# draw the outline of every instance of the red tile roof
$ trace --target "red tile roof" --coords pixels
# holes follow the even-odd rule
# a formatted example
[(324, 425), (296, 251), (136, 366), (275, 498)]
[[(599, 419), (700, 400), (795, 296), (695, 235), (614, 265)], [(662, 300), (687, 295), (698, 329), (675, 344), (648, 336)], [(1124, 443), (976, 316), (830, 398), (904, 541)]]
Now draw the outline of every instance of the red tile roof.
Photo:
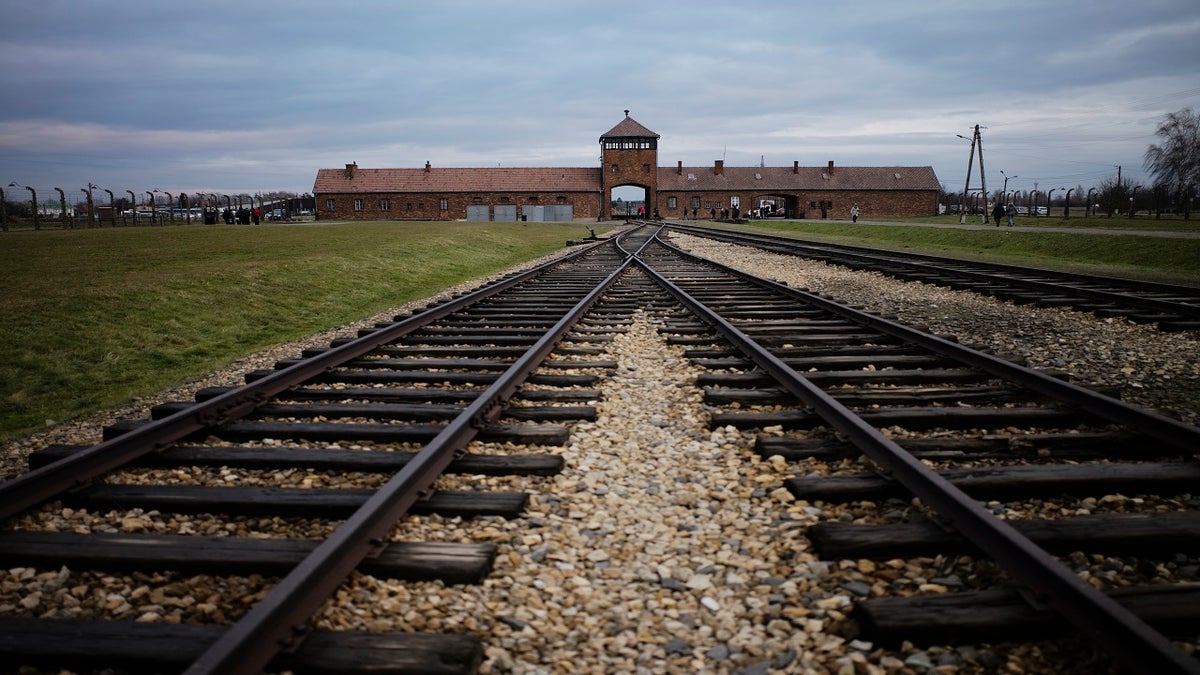
[(353, 168), (353, 178), (348, 178), (346, 169), (320, 169), (313, 188), (314, 194), (423, 192), (429, 193), (478, 192), (598, 192), (600, 185), (600, 168), (442, 168), (418, 169), (396, 168), (375, 169)]
[(724, 167), (722, 175), (717, 175), (713, 166), (695, 167), (663, 167), (658, 168), (658, 191), (726, 191), (730, 190), (759, 192), (774, 190), (786, 191), (809, 190), (936, 190), (941, 187), (931, 166), (874, 167), (837, 166), (831, 173), (827, 167), (799, 167), (795, 174), (792, 167)]
[(660, 138), (660, 135), (651, 131), (628, 116), (628, 112), (626, 112), (626, 117), (619, 123), (607, 132), (601, 135), (600, 139), (611, 138)]
[[(354, 167), (350, 178), (346, 169), (319, 169), (313, 190), (315, 194), (513, 192), (597, 192), (600, 188), (601, 168), (396, 168), (374, 169)], [(719, 176), (712, 166), (697, 167), (658, 167), (658, 188), (659, 192), (678, 191), (739, 191), (744, 192), (844, 190), (939, 190), (939, 183), (931, 166), (868, 167), (838, 166), (831, 173), (827, 167), (748, 167), (725, 167)]]

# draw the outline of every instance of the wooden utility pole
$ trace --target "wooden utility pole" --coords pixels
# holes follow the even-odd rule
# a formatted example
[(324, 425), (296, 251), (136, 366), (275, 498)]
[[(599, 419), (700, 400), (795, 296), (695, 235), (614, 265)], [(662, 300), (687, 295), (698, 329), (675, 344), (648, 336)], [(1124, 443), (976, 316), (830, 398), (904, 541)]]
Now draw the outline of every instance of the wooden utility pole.
[[(986, 182), (984, 173), (981, 127), (976, 123), (971, 141), (971, 147), (963, 196), (963, 205), (960, 209), (960, 224), (965, 222), (965, 206), (966, 198), (970, 189), (969, 187), (975, 156), (975, 152), (977, 145), (979, 152), (979, 161), (981, 184), (981, 192), (983, 199), (983, 224), (987, 222), (988, 214), (987, 203)], [(960, 139), (967, 137), (959, 135)]]
[(982, 220), (983, 224), (987, 224), (990, 214), (988, 207), (988, 194), (986, 188), (986, 175), (984, 169), (984, 159), (983, 154), (982, 139), (980, 131), (981, 127), (977, 124), (974, 128), (974, 136), (978, 145), (979, 160), (981, 187), (981, 193), (983, 197), (983, 209)]

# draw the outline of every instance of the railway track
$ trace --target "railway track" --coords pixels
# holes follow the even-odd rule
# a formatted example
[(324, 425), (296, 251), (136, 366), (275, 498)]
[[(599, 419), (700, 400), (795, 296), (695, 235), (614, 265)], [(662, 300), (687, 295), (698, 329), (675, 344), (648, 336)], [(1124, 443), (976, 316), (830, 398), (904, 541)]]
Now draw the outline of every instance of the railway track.
[(673, 230), (717, 240), (830, 263), (857, 270), (874, 271), (908, 281), (918, 281), (978, 293), (1021, 304), (1032, 304), (1044, 307), (1066, 307), (1094, 313), (1101, 317), (1121, 317), (1140, 323), (1156, 324), (1163, 331), (1200, 330), (1200, 288), (1025, 268), (942, 257), (805, 241), (793, 238), (696, 226), (670, 225)]
[[(608, 363), (588, 360), (625, 309), (609, 309), (600, 327), (579, 324), (615, 278), (626, 256), (609, 243), (510, 278), (375, 330), (269, 373), (250, 373), (248, 385), (229, 391), (203, 391), (197, 403), (160, 406), (151, 420), (110, 427), (103, 442), (91, 448), (53, 447), (31, 459), (32, 471), (0, 486), (4, 517), (53, 501), (52, 509), (128, 512), (124, 522), (147, 513), (212, 513), (268, 525), (283, 519), (338, 520), (321, 541), (258, 534), (259, 524), (249, 527), (252, 538), (15, 531), (0, 539), (8, 564), (38, 567), (280, 576), (278, 583), (250, 587), (251, 609), (229, 626), (133, 622), (4, 619), (0, 647), (8, 663), (77, 667), (105, 666), (198, 673), (256, 672), (266, 667), (304, 672), (374, 672), (383, 666), (418, 672), (472, 672), (483, 657), (480, 643), (466, 635), (310, 632), (309, 619), (354, 569), (391, 578), (477, 583), (487, 575), (497, 551), (488, 546), (388, 541), (388, 532), (405, 515), (437, 513), (447, 517), (518, 516), (528, 498), (524, 493), (433, 489), (441, 474), (547, 473), (557, 471), (562, 459), (548, 453), (467, 455), (464, 448), (471, 440), (534, 447), (560, 444), (567, 438), (563, 421), (588, 417), (592, 385)], [(142, 466), (184, 476), (182, 485)], [(359, 473), (375, 477), (365, 481), (344, 480)], [(556, 374), (566, 368), (593, 374)]]
[[(253, 589), (251, 608), (226, 626), (6, 618), (0, 648), (8, 663), (133, 665), (191, 672), (256, 672), (265, 667), (305, 670), (396, 667), (399, 653), (413, 671), (471, 672), (482, 660), (483, 644), (469, 635), (311, 631), (310, 617), (353, 571), (396, 579), (442, 579), (449, 584), (476, 583), (487, 576), (496, 547), (389, 541), (396, 520), (422, 513), (519, 517), (527, 494), (433, 490), (443, 472), (553, 474), (562, 456), (535, 450), (566, 441), (565, 423), (588, 419), (596, 385), (614, 365), (596, 356), (641, 308), (671, 307), (664, 330), (699, 367), (713, 429), (759, 430), (756, 453), (796, 467), (785, 488), (807, 505), (855, 502), (870, 522), (818, 524), (806, 533), (824, 558), (854, 561), (866, 575), (853, 614), (872, 641), (1036, 640), (1068, 624), (1125, 666), (1143, 672), (1200, 672), (1166, 635), (1194, 637), (1197, 618), (1186, 584), (1137, 588), (1163, 566), (1195, 559), (1199, 528), (1190, 497), (1200, 430), (822, 298), (726, 270), (673, 250), (642, 230), (620, 248), (607, 244), (284, 363), (272, 372), (251, 373), (245, 388), (201, 392), (196, 404), (162, 406), (152, 420), (118, 426), (95, 448), (48, 448), (30, 474), (0, 486), (4, 513), (19, 526), (0, 539), (6, 559), (34, 568), (85, 567), (279, 576), (279, 583)], [(144, 536), (35, 532), (37, 515), (22, 512), (48, 502), (41, 510), (83, 508), (135, 515), (154, 511), (224, 513), (258, 525), (266, 519), (343, 520), (312, 529), (304, 542), (286, 537)], [(1030, 499), (1098, 500), (1111, 495), (1166, 495), (1174, 513), (1004, 521), (1005, 503)], [(888, 589), (887, 562), (910, 556), (942, 558), (945, 577), (962, 576), (964, 593)], [(1075, 558), (1099, 553), (1141, 561), (1117, 600), (1079, 577)], [(370, 489), (345, 486), (324, 471), (379, 476)], [(463, 452), (475, 438), (499, 444), (509, 452)], [(1003, 594), (1010, 608), (982, 621), (994, 594)], [(155, 483), (162, 471), (186, 474), (187, 486)], [(279, 475), (302, 470), (297, 487), (279, 487)], [(258, 477), (258, 484), (229, 486), (241, 474)], [(813, 463), (842, 467), (818, 478)], [(920, 616), (955, 616), (940, 626)], [(991, 565), (1002, 572), (970, 572)]]

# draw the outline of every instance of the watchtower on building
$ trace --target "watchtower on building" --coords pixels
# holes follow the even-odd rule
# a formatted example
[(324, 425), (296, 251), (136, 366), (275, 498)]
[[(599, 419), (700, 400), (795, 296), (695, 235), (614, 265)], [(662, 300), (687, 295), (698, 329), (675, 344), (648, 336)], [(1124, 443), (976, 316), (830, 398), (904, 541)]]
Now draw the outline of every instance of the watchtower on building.
[(625, 110), (625, 118), (610, 130), (600, 136), (601, 154), (601, 219), (607, 220), (613, 197), (612, 192), (614, 188), (625, 186), (636, 186), (644, 189), (646, 216), (650, 217), (658, 207), (657, 200), (658, 178), (657, 146), (660, 136), (629, 117), (629, 110)]

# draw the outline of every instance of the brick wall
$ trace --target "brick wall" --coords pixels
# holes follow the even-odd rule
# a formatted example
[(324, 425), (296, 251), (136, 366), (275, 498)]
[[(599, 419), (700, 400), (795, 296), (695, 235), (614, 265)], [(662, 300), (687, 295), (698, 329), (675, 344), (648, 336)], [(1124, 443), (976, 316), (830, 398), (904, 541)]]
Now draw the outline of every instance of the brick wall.
[[(784, 197), (793, 197), (798, 204), (799, 213), (795, 215), (811, 219), (821, 217), (821, 202), (831, 202), (826, 211), (829, 218), (848, 218), (851, 205), (858, 204), (861, 218), (876, 216), (922, 216), (935, 215), (937, 207), (937, 190), (902, 191), (898, 190), (874, 191), (864, 190), (860, 191), (800, 191), (793, 193), (774, 193), (764, 194), (729, 191), (696, 192), (664, 191), (658, 197), (660, 211), (664, 218), (680, 218), (685, 208), (690, 219), (693, 198), (699, 198), (700, 204), (696, 216), (708, 219), (710, 208), (730, 208), (731, 198), (738, 196), (741, 214), (745, 215), (749, 209), (756, 208), (761, 199), (773, 199), (778, 202)], [(676, 204), (673, 209), (670, 205), (670, 197), (676, 197)]]
[[(605, 203), (610, 204), (612, 200), (612, 189), (619, 186), (632, 185), (644, 188), (646, 192), (646, 214), (653, 214), (655, 208), (660, 208), (657, 198), (657, 147), (637, 149), (611, 149), (602, 147), (602, 178)], [(608, 219), (607, 211), (603, 219)]]
[[(599, 194), (574, 192), (523, 192), (481, 193), (388, 193), (316, 195), (316, 215), (318, 220), (462, 220), (467, 218), (467, 207), (474, 205), (516, 205), (520, 216), (520, 207), (526, 205), (546, 205), (569, 204), (574, 207), (574, 217), (596, 219), (599, 212)], [(354, 209), (356, 199), (362, 200), (362, 210)], [(390, 200), (390, 208), (385, 210), (382, 203), (385, 199)], [(330, 198), (334, 203), (334, 209), (327, 208)], [(442, 199), (446, 200), (446, 209), (441, 208)]]
[[(827, 209), (828, 218), (846, 219), (850, 218), (849, 210), (855, 203), (859, 206), (860, 218), (869, 218), (873, 216), (927, 216), (937, 214), (937, 190), (913, 191), (890, 190), (866, 191), (806, 191), (801, 194), (800, 208), (804, 211), (804, 218), (821, 218), (820, 202), (833, 202)], [(816, 207), (811, 206), (813, 202), (818, 203)]]

